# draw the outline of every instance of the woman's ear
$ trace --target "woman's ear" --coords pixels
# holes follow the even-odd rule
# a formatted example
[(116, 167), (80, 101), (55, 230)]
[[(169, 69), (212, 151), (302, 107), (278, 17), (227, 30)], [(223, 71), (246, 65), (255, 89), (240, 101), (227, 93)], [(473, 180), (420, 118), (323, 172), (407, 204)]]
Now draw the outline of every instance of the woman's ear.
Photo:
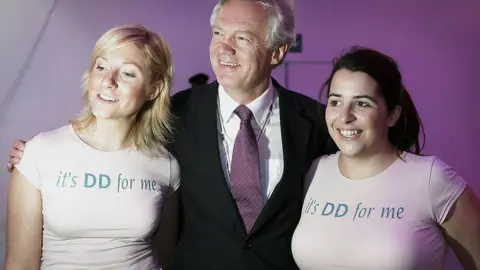
[(397, 122), (401, 114), (402, 110), (401, 106), (397, 105), (394, 110), (390, 113), (388, 120), (388, 125), (389, 127), (393, 127)]
[(161, 81), (159, 81), (155, 83), (150, 87), (149, 91), (147, 91), (146, 96), (147, 94), (146, 99), (149, 101), (153, 100), (158, 97), (160, 93), (163, 86), (163, 82)]

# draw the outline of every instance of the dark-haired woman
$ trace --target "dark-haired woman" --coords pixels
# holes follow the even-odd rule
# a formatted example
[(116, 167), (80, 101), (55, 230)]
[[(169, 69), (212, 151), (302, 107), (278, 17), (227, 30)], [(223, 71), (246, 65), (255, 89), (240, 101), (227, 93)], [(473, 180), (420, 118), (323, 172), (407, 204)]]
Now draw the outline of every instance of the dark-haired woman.
[(402, 77), (394, 60), (380, 52), (366, 48), (355, 47), (335, 61), (331, 74), (325, 85), (328, 101), (325, 117), (329, 132), (339, 150), (336, 154), (321, 157), (316, 160), (307, 176), (308, 188), (305, 199), (301, 218), (292, 240), (292, 251), (297, 264), (301, 270), (338, 269), (413, 269), (438, 270), (443, 269), (448, 243), (453, 248), (465, 269), (480, 269), (480, 203), (467, 184), (454, 170), (437, 157), (420, 155), (419, 133), (423, 131), (422, 124), (412, 101), (402, 82)]

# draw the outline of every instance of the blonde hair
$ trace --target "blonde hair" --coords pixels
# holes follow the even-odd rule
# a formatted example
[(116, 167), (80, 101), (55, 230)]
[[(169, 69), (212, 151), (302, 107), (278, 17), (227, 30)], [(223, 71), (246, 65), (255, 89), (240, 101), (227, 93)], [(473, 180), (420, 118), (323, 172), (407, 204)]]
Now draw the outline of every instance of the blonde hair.
[(161, 146), (167, 143), (172, 130), (171, 123), (172, 116), (170, 112), (170, 89), (173, 78), (173, 65), (170, 47), (162, 37), (155, 33), (140, 25), (123, 25), (109, 30), (100, 37), (96, 44), (91, 57), (90, 67), (83, 77), (82, 82), (84, 107), (78, 117), (70, 122), (78, 129), (83, 130), (96, 124), (96, 119), (92, 111), (88, 92), (91, 71), (95, 66), (95, 61), (100, 55), (127, 45), (134, 44), (144, 55), (145, 66), (147, 73), (145, 87), (153, 87), (159, 93), (157, 97), (151, 101), (147, 101), (139, 111), (127, 137), (129, 142), (135, 149), (153, 156), (157, 156), (163, 154), (163, 149)]

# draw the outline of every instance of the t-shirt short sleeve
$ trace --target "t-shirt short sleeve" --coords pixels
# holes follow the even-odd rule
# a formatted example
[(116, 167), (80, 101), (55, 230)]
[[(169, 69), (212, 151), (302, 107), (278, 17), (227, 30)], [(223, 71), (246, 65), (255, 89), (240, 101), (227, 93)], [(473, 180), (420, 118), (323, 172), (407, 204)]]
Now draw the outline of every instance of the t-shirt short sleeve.
[(22, 157), (19, 163), (15, 167), (19, 172), (23, 174), (27, 179), (36, 189), (40, 190), (42, 181), (42, 177), (39, 168), (40, 159), (40, 155), (42, 152), (41, 147), (42, 149), (42, 143), (41, 134), (36, 136), (25, 144), (25, 146)]
[(436, 158), (433, 162), (430, 174), (429, 189), (430, 200), (434, 219), (440, 224), (444, 222), (449, 213), (450, 210), (454, 204), (466, 187), (466, 181), (451, 167), (438, 158)]
[(169, 186), (173, 189), (171, 190), (176, 191), (180, 185), (180, 167), (178, 161), (172, 156), (174, 155), (169, 154), (170, 166), (170, 177)]

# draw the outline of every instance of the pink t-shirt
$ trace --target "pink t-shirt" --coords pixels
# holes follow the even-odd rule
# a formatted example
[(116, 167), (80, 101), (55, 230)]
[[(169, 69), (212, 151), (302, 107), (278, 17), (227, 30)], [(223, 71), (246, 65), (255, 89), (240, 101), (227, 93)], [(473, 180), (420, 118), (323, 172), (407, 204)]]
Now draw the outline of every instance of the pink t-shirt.
[(78, 137), (70, 124), (55, 130), (39, 134), (27, 143), (21, 162), (15, 167), (41, 192), (44, 222), (42, 262), (41, 269), (55, 270), (86, 269), (113, 269), (117, 270), (130, 269), (159, 269), (154, 266), (150, 239), (157, 227), (163, 199), (177, 189), (180, 183), (179, 164), (166, 150), (164, 156), (152, 158), (132, 149), (110, 152), (99, 151), (89, 146)]
[(382, 173), (368, 179), (352, 180), (345, 177), (340, 173), (337, 162), (340, 153), (320, 158), (314, 162), (306, 180), (311, 183), (306, 194), (301, 218), (292, 240), (292, 251), (296, 262), (301, 270), (322, 270), (353, 269), (384, 270), (407, 269), (438, 270), (443, 269), (447, 247), (445, 240), (439, 228), (439, 224), (443, 223), (451, 207), (464, 190), (466, 183), (454, 170), (436, 157), (405, 154)]

